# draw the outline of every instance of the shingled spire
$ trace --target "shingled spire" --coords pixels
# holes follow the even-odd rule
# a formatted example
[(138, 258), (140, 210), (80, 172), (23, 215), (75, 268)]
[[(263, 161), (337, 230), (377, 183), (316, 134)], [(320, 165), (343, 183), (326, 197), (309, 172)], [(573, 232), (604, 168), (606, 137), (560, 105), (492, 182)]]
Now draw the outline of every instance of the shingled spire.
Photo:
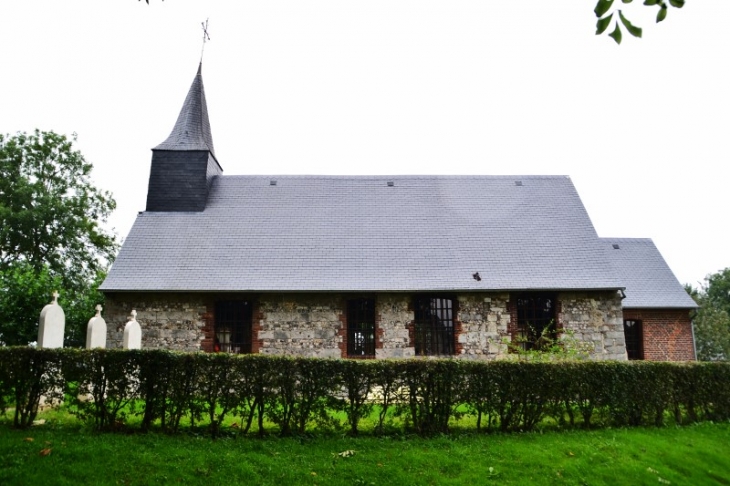
[(147, 202), (147, 211), (201, 211), (205, 209), (209, 185), (214, 177), (223, 174), (215, 156), (203, 84), (201, 63), (171, 133), (166, 140), (154, 148), (149, 183)]
[(202, 63), (201, 63), (186, 98), (173, 129), (165, 141), (158, 145), (154, 150), (207, 150), (215, 156), (202, 77)]

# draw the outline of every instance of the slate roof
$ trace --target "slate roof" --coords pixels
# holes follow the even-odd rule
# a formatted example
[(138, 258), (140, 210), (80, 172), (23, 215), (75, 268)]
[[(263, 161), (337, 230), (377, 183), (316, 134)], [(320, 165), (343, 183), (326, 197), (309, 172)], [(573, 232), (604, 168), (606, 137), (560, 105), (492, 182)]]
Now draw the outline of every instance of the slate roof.
[(202, 77), (202, 62), (198, 68), (197, 73), (190, 88), (172, 131), (165, 141), (153, 149), (155, 150), (175, 150), (179, 151), (194, 150), (206, 150), (215, 155)]
[(625, 287), (626, 297), (623, 301), (623, 308), (697, 308), (696, 303), (686, 292), (671, 270), (651, 239), (641, 238), (601, 238), (617, 273)]
[[(604, 241), (600, 240), (569, 177), (563, 176), (220, 176), (214, 179), (204, 212), (140, 212), (101, 290), (109, 291), (444, 291), (571, 289), (623, 289), (623, 281), (614, 273)], [(478, 271), (482, 281), (472, 278)]]

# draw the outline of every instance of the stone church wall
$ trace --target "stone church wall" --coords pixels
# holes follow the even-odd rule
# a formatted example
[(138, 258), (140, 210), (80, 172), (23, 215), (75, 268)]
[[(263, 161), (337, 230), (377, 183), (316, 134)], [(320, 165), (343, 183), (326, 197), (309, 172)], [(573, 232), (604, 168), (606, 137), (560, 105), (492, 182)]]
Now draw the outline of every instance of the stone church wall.
[(106, 295), (104, 313), (108, 331), (107, 348), (122, 348), (124, 328), (128, 317), (133, 309), (137, 311), (136, 318), (142, 329), (142, 347), (150, 349), (166, 349), (180, 351), (199, 351), (204, 337), (203, 329), (206, 324), (206, 304), (204, 294), (155, 293), (120, 293)]
[(591, 357), (595, 359), (608, 360), (627, 360), (627, 356), (623, 328), (623, 316), (621, 299), (617, 292), (591, 293), (562, 293), (558, 294), (559, 308), (558, 325), (567, 331), (578, 341), (585, 343), (592, 348)]
[[(108, 326), (108, 348), (121, 347), (124, 326), (131, 311), (135, 308), (142, 331), (142, 348), (188, 351), (214, 351), (215, 301), (247, 298), (253, 303), (252, 348), (253, 353), (331, 358), (346, 357), (346, 319), (347, 300), (364, 296), (332, 293), (304, 294), (261, 294), (247, 296), (232, 294), (158, 293), (110, 293), (106, 295), (105, 316)], [(511, 340), (511, 324), (517, 316), (508, 292), (452, 294), (456, 299), (455, 342), (456, 356), (465, 359), (491, 360), (510, 357), (507, 343)], [(558, 295), (558, 326), (570, 331), (573, 338), (591, 344), (595, 359), (626, 359), (620, 298), (614, 293), (562, 293)], [(366, 294), (375, 299), (376, 327), (375, 358), (406, 358), (415, 356), (413, 340), (413, 295), (404, 293)]]

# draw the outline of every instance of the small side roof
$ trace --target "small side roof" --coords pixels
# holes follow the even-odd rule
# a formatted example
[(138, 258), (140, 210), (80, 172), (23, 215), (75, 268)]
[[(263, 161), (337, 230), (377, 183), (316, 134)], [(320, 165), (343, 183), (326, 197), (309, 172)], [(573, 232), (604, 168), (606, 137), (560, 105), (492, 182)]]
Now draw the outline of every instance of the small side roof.
[(635, 308), (697, 308), (696, 304), (683, 288), (650, 238), (600, 238), (604, 243), (610, 259), (618, 276), (624, 284), (626, 297), (623, 301), (623, 307), (628, 309)]

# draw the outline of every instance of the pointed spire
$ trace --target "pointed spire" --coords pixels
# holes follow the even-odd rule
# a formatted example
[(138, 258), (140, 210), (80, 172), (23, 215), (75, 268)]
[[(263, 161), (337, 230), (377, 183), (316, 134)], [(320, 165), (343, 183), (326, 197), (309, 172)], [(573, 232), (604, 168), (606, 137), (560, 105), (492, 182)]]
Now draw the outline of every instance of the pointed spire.
[(197, 72), (172, 131), (165, 141), (153, 149), (156, 150), (171, 150), (175, 151), (206, 150), (215, 156), (202, 77), (202, 61)]

